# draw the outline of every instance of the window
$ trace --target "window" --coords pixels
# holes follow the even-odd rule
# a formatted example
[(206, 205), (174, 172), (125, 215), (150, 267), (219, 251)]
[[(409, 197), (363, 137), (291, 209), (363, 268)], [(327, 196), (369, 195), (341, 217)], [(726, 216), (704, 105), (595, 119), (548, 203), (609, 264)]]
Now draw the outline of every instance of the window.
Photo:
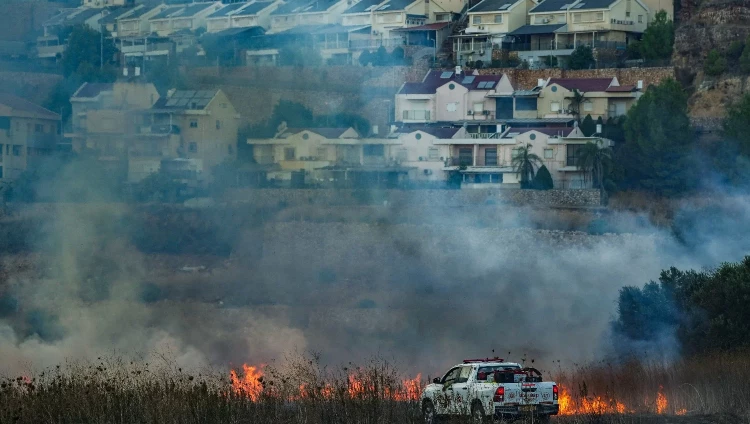
[(216, 130), (220, 130), (221, 128), (221, 122), (220, 120), (216, 120)]
[(581, 20), (581, 13), (574, 13), (573, 16), (573, 22), (576, 23), (580, 22)]
[(481, 16), (474, 16), (473, 19), (473, 23), (476, 24), (481, 24), (482, 22)]
[(626, 12), (626, 17), (630, 17), (631, 13), (630, 12)]
[(430, 160), (439, 160), (439, 150), (438, 148), (431, 147), (428, 151), (428, 156)]
[(296, 160), (295, 159), (295, 148), (291, 147), (286, 147), (288, 148), (284, 148), (284, 159), (288, 161)]
[(197, 143), (195, 142), (190, 142), (188, 146), (188, 151), (191, 153), (197, 153), (198, 151)]
[(587, 112), (589, 112), (593, 111), (593, 103), (589, 101), (585, 101), (583, 104), (583, 110)]
[(551, 112), (559, 112), (560, 110), (560, 103), (558, 102), (551, 102), (550, 107)]
[(448, 14), (436, 14), (436, 21), (441, 22), (447, 21), (450, 19), (450, 15)]
[(10, 130), (11, 127), (10, 122), (10, 118), (8, 117), (0, 117), (0, 129)]
[(0, 144), (0, 161), (2, 160), (3, 152), (3, 146), (4, 145)]
[(443, 377), (442, 382), (444, 385), (449, 384), (455, 383), (458, 379), (460, 374), (461, 368), (462, 367), (457, 367), (453, 369), (452, 369)]
[(190, 125), (189, 123), (190, 128), (198, 128), (198, 121), (194, 119), (193, 119), (191, 120), (190, 121)]
[(324, 147), (320, 147), (316, 149), (316, 156), (318, 159), (319, 160), (325, 160), (327, 156), (327, 149)]
[(566, 158), (566, 166), (578, 166), (579, 162), (580, 155), (581, 149), (585, 146), (581, 145), (567, 145), (566, 148), (567, 157)]
[(494, 19), (494, 23), (499, 24), (503, 22), (503, 15), (499, 14), (500, 15), (495, 15)]
[(459, 166), (468, 166), (473, 164), (473, 149), (471, 148), (459, 148)]
[(537, 98), (515, 98), (515, 106), (517, 111), (533, 111), (537, 110)]
[(364, 156), (376, 156), (380, 157), (384, 156), (384, 145), (380, 144), (367, 144), (363, 146), (363, 152)]
[(516, 158), (517, 157), (520, 155), (520, 148), (513, 148), (512, 153), (512, 158)]
[(0, 166), (0, 178), (4, 178), (3, 173), (3, 168), (4, 167)]
[(544, 149), (544, 159), (551, 159), (554, 157), (553, 150), (554, 149)]
[(596, 15), (596, 21), (603, 21), (604, 19), (604, 17), (603, 12), (597, 12)]
[(455, 382), (456, 383), (466, 383), (468, 380), (471, 374), (472, 368), (471, 366), (462, 366), (464, 367), (460, 367), (460, 372), (458, 378)]
[(643, 23), (643, 15), (638, 15), (638, 23)]
[(21, 156), (21, 147), (23, 146), (18, 145), (14, 145), (13, 144), (12, 149), (13, 156), (17, 156), (15, 157)]
[(476, 113), (480, 114), (482, 113), (484, 109), (483, 107), (483, 103), (479, 102), (473, 104), (473, 111)]
[(415, 137), (417, 140), (421, 140), (422, 136), (421, 133), (417, 133), (415, 136)]
[(531, 133), (529, 136), (530, 140), (534, 140), (536, 139), (536, 135), (535, 133)]
[(485, 151), (485, 166), (496, 166), (498, 165), (497, 154), (497, 148), (486, 148)]

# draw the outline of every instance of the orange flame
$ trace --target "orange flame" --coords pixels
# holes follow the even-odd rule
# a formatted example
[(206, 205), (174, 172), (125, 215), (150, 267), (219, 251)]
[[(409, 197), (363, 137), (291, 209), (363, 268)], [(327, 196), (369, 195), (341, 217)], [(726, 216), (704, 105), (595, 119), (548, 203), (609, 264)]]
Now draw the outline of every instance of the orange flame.
[(659, 390), (657, 394), (656, 401), (656, 410), (657, 414), (665, 414), (668, 406), (668, 401), (666, 397), (663, 393), (663, 386), (659, 386)]
[[(623, 403), (614, 399), (600, 396), (592, 396), (575, 399), (573, 397), (565, 386), (560, 385), (559, 400), (559, 415), (595, 414), (616, 414), (632, 413), (636, 412), (635, 408), (629, 408)], [(659, 386), (654, 403), (647, 399), (645, 404), (637, 409), (640, 410), (645, 406), (646, 410), (654, 411), (651, 405), (655, 405), (655, 412), (658, 414), (668, 414), (669, 402), (667, 397), (663, 392), (663, 386)], [(686, 415), (687, 409), (680, 409), (675, 411), (675, 415)]]
[(247, 397), (254, 402), (258, 400), (263, 389), (262, 380), (264, 374), (263, 370), (265, 363), (258, 366), (250, 366), (246, 364), (243, 364), (243, 370), (244, 374), (241, 379), (234, 370), (230, 370), (230, 379), (233, 391), (238, 395)]

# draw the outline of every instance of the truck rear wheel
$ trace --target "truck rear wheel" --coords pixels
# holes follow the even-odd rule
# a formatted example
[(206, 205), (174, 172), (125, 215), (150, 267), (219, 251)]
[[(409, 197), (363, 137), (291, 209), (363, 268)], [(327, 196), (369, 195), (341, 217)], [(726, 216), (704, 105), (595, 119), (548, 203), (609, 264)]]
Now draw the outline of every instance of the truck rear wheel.
[(471, 412), (472, 420), (472, 424), (482, 424), (485, 422), (485, 418), (484, 409), (480, 402), (475, 402), (472, 406)]
[(434, 424), (437, 422), (434, 405), (431, 401), (428, 400), (424, 402), (422, 410), (424, 422), (424, 424)]

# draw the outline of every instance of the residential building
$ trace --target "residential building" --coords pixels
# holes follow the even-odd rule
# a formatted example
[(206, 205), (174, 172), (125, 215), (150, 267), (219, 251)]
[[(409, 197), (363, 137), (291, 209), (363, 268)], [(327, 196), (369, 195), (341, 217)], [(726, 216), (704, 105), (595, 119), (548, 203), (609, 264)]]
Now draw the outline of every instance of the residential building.
[(352, 128), (325, 128), (291, 129), (284, 128), (272, 139), (251, 139), (247, 141), (253, 148), (256, 163), (267, 166), (269, 170), (266, 176), (283, 184), (298, 185), (300, 180), (306, 180), (312, 184), (333, 185), (339, 187), (352, 187), (371, 186), (394, 187), (406, 180), (412, 168), (401, 166), (395, 158), (395, 149), (400, 143), (399, 138), (371, 139), (364, 139)]
[(70, 100), (72, 108), (71, 120), (65, 132), (66, 138), (70, 139), (73, 151), (96, 158), (112, 172), (124, 180), (126, 175), (129, 144), (129, 136), (138, 131), (139, 113), (150, 108), (160, 97), (152, 83), (124, 82), (115, 83), (84, 83), (73, 95)]
[(37, 165), (41, 158), (52, 155), (55, 151), (60, 137), (60, 115), (19, 97), (8, 94), (0, 93), (0, 181), (6, 182), (14, 180), (24, 171)]
[(480, 60), (488, 65), (492, 60), (492, 52), (495, 47), (499, 48), (506, 39), (507, 34), (525, 25), (528, 11), (537, 5), (533, 0), (484, 0), (467, 11), (467, 26), (463, 33), (456, 34), (453, 38), (453, 48), (454, 56), (459, 63)]
[(103, 18), (108, 12), (102, 9), (82, 8), (76, 8), (74, 9), (61, 9), (60, 12), (43, 23), (43, 35), (37, 37), (36, 48), (38, 58), (48, 60), (56, 60), (64, 52), (66, 40), (59, 36), (64, 28), (77, 25), (86, 25), (93, 29), (100, 30), (99, 20)]
[[(582, 118), (590, 114), (594, 120), (599, 118), (606, 119), (625, 115), (642, 94), (642, 81), (635, 85), (620, 85), (617, 78), (590, 78), (586, 79), (564, 78), (550, 78), (539, 92), (538, 103), (538, 118), (573, 117), (578, 117)], [(580, 105), (575, 104), (575, 91), (583, 95), (583, 100)]]
[(339, 23), (341, 14), (345, 11), (348, 5), (348, 0), (292, 0), (276, 8), (271, 14), (271, 28), (267, 33), (272, 34), (279, 33), (298, 26), (315, 26)]
[(267, 1), (259, 2), (258, 1), (247, 2), (231, 3), (213, 13), (206, 18), (206, 28), (208, 33), (212, 33), (221, 31), (232, 28), (247, 28), (255, 26), (266, 29), (270, 27), (270, 13), (274, 9), (274, 5), (278, 6), (279, 2)]
[(639, 39), (647, 26), (650, 12), (647, 6), (639, 0), (546, 0), (529, 11), (529, 23), (509, 33), (514, 40), (510, 48), (518, 52), (519, 58), (533, 62), (539, 62), (546, 57), (556, 57), (560, 59), (570, 55), (577, 46), (583, 45), (591, 47), (596, 51), (603, 50), (624, 50), (628, 44)]
[(193, 3), (185, 5), (167, 7), (160, 12), (149, 19), (150, 27), (150, 31), (160, 36), (169, 36), (175, 33), (187, 31), (194, 32), (200, 28), (206, 28), (206, 20), (208, 16), (223, 7), (222, 2), (215, 2)]
[[(99, 20), (99, 25), (107, 32), (113, 37), (118, 37), (117, 29), (118, 31), (117, 21), (119, 18), (125, 16), (133, 11), (134, 8), (124, 7), (117, 7), (109, 9), (109, 14), (108, 14)], [(143, 8), (143, 5), (139, 5), (138, 8)]]
[(163, 4), (155, 7), (149, 7), (145, 5), (140, 5), (132, 9), (130, 13), (121, 16), (117, 18), (118, 37), (122, 39), (137, 38), (142, 38), (151, 34), (150, 24), (149, 20), (166, 9), (166, 5)]
[(410, 169), (408, 176), (410, 181), (435, 183), (447, 181), (445, 165), (450, 156), (450, 150), (448, 145), (439, 143), (438, 141), (463, 139), (468, 137), (465, 128), (460, 126), (420, 125), (406, 125), (396, 131), (399, 144), (393, 147), (393, 157), (399, 165)]
[(188, 160), (189, 168), (199, 172), (202, 180), (207, 181), (211, 179), (212, 168), (224, 162), (235, 160), (239, 119), (239, 115), (225, 94), (220, 90), (170, 90), (168, 96), (158, 99), (150, 109), (140, 110), (135, 133), (128, 136), (128, 180), (135, 183), (152, 172), (157, 172), (165, 159), (177, 159)]
[(594, 142), (604, 147), (609, 147), (613, 144), (610, 140), (599, 137), (585, 137), (579, 128), (567, 127), (513, 128), (508, 127), (499, 138), (489, 139), (468, 139), (436, 140), (435, 144), (449, 147), (449, 156), (444, 169), (446, 173), (458, 173), (463, 188), (488, 187), (520, 187), (520, 179), (512, 160), (518, 153), (519, 147), (530, 146), (531, 152), (539, 157), (552, 175), (554, 186), (558, 188), (591, 188), (591, 182), (579, 165), (579, 150), (585, 143)]
[(415, 83), (404, 83), (397, 94), (395, 101), (395, 116), (397, 122), (408, 123), (426, 123), (445, 122), (462, 123), (466, 122), (475, 124), (481, 121), (494, 124), (496, 120), (495, 116), (497, 101), (493, 96), (502, 94), (510, 97), (514, 91), (510, 81), (506, 75), (485, 75), (469, 74), (462, 72), (461, 68), (457, 67), (458, 72), (437, 70), (429, 71), (421, 82)]

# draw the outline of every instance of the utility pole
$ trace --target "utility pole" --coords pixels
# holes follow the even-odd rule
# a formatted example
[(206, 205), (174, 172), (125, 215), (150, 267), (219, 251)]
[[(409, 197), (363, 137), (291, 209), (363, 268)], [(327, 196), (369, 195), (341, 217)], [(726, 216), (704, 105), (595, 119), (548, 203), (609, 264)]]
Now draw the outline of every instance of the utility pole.
[(104, 38), (103, 35), (104, 27), (101, 27), (100, 30), (100, 71), (103, 70), (103, 42)]

